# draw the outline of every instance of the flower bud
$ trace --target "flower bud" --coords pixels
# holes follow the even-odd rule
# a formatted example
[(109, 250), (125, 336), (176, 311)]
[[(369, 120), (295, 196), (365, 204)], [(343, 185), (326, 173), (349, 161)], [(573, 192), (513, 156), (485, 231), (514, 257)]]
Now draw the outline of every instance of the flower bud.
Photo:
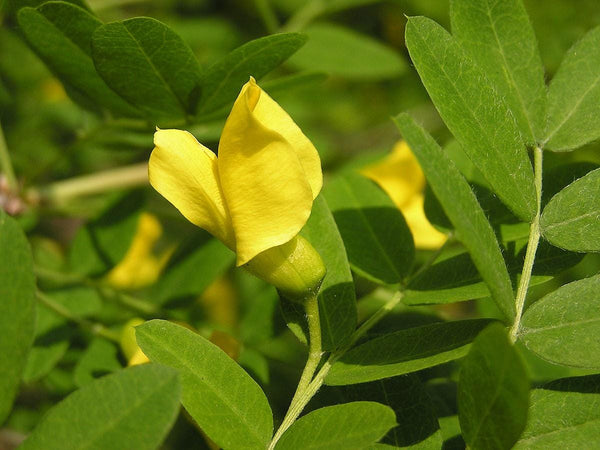
[(249, 272), (276, 287), (282, 295), (291, 300), (301, 302), (308, 297), (317, 293), (320, 287), (326, 272), (324, 264), (319, 254), (309, 242), (298, 234), (290, 241), (282, 245), (271, 248), (259, 254), (244, 265)]

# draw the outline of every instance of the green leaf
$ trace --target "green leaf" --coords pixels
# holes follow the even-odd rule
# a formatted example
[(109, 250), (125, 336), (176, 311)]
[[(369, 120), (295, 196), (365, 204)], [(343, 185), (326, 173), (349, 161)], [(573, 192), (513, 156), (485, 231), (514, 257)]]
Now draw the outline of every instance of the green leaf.
[(531, 403), (527, 425), (520, 439), (515, 445), (514, 450), (542, 450), (554, 448), (571, 448), (575, 449), (596, 448), (600, 446), (600, 375), (584, 376), (557, 380), (531, 392)]
[(600, 368), (600, 342), (597, 337), (600, 333), (600, 274), (596, 276), (576, 281), (563, 286), (539, 300), (526, 310), (521, 321), (521, 329), (519, 337), (528, 348), (546, 360), (559, 364), (578, 367)]
[(87, 102), (96, 105), (102, 105), (118, 114), (128, 116), (138, 116), (139, 112), (131, 105), (109, 88), (104, 81), (97, 73), (92, 60), (90, 43), (93, 32), (102, 25), (101, 21), (83, 8), (67, 2), (46, 2), (36, 9), (30, 8), (22, 8), (18, 14), (19, 25), (25, 37), (32, 48), (56, 75), (68, 86), (68, 90), (86, 98)]
[(34, 337), (35, 325), (35, 295), (36, 285), (33, 273), (33, 261), (30, 248), (25, 236), (15, 220), (8, 216), (0, 207), (0, 253), (2, 261), (0, 265), (0, 329), (3, 337), (0, 341), (0, 367), (2, 367), (2, 376), (0, 376), (0, 425), (4, 422), (11, 410), (13, 401), (18, 391), (21, 378)]
[(136, 328), (136, 338), (143, 351), (151, 360), (177, 369), (180, 373), (182, 388), (182, 404), (206, 434), (221, 447), (229, 449), (256, 448), (265, 448), (271, 438), (273, 425), (271, 409), (263, 392), (253, 379), (222, 350), (199, 335), (185, 328), (163, 320), (152, 320)]
[(353, 401), (376, 401), (390, 406), (395, 412), (398, 425), (390, 430), (381, 441), (396, 446), (393, 448), (409, 448), (425, 450), (439, 450), (442, 446), (442, 441), (439, 424), (434, 411), (433, 403), (418, 375), (414, 374), (407, 375), (373, 382), (347, 386), (340, 389), (346, 398)]
[[(321, 322), (322, 338), (323, 350), (332, 350), (341, 346), (356, 328), (357, 318), (356, 301), (354, 284), (343, 242), (333, 217), (325, 200), (321, 194), (314, 202), (310, 218), (301, 233), (314, 247), (319, 253), (325, 264), (327, 272), (322, 284), (318, 298)], [(296, 322), (304, 323), (304, 310), (299, 310), (295, 316)]]
[(153, 118), (182, 118), (195, 109), (199, 93), (198, 88), (201, 75), (199, 64), (190, 48), (177, 34), (164, 24), (152, 18), (138, 17), (108, 24), (98, 27), (92, 37), (92, 53), (95, 66), (98, 72), (110, 87), (124, 98)]
[(387, 195), (372, 181), (356, 173), (351, 172), (329, 182), (322, 193), (330, 207), (344, 243), (350, 264), (355, 271), (378, 282), (392, 284), (401, 282), (411, 269), (415, 252), (413, 238), (401, 212)]
[(510, 321), (515, 315), (515, 309), (511, 282), (495, 234), (467, 182), (432, 137), (420, 127), (406, 114), (401, 114), (396, 119), (396, 124), (418, 160), (434, 193), (439, 200), (446, 214), (455, 227), (457, 238), (462, 241), (469, 252), (474, 263), (488, 287), (496, 304)]
[(309, 38), (307, 44), (290, 59), (290, 63), (304, 70), (316, 70), (351, 79), (364, 80), (374, 80), (398, 77), (406, 70), (406, 64), (400, 55), (395, 50), (368, 36), (339, 25), (328, 23), (318, 23), (310, 26), (303, 30)]
[(259, 79), (280, 65), (306, 43), (306, 36), (299, 33), (283, 33), (264, 37), (251, 41), (239, 47), (208, 68), (202, 78), (201, 88), (202, 94), (198, 110), (200, 114), (210, 113), (227, 104), (234, 101), (242, 86), (248, 81), (250, 76)]
[(458, 386), (458, 403), (460, 424), (465, 441), (470, 448), (479, 449), (510, 449), (519, 438), (526, 424), (529, 401), (529, 383), (526, 370), (520, 356), (510, 342), (504, 328), (498, 323), (489, 326), (474, 340), (470, 350), (462, 363)]
[(138, 228), (143, 199), (143, 195), (139, 192), (133, 192), (117, 199), (98, 217), (79, 229), (72, 240), (68, 258), (70, 269), (75, 273), (87, 275), (98, 275), (115, 266), (125, 255)]
[(482, 173), (498, 196), (517, 216), (526, 221), (530, 221), (536, 213), (535, 191), (532, 167), (518, 129), (506, 103), (487, 79), (484, 72), (470, 59), (457, 41), (438, 24), (424, 17), (409, 18), (406, 28), (406, 43), (413, 62), (428, 92), (444, 121), (473, 163)]
[(306, 72), (296, 73), (281, 77), (261, 83), (262, 88), (271, 95), (278, 93), (290, 92), (294, 90), (324, 82), (328, 77), (327, 73), (312, 71), (304, 71)]
[(81, 449), (146, 449), (150, 450), (158, 448), (177, 417), (179, 406), (180, 387), (177, 372), (169, 368), (151, 364), (126, 369), (95, 381), (73, 393), (50, 410), (20, 448), (24, 450), (35, 449), (56, 450)]
[(182, 244), (170, 260), (163, 274), (152, 291), (153, 298), (161, 304), (180, 298), (199, 295), (214, 281), (235, 263), (235, 254), (220, 242), (212, 237), (206, 232), (200, 230)]
[(275, 448), (279, 450), (295, 450), (299, 449), (314, 450), (318, 449), (329, 450), (340, 450), (361, 449), (376, 442), (385, 435), (388, 430), (396, 425), (396, 418), (393, 410), (387, 406), (373, 402), (353, 402), (322, 408), (311, 412), (300, 418), (285, 432)]
[(450, 5), (450, 15), (453, 35), (469, 53), (475, 63), (482, 68), (500, 96), (504, 98), (515, 119), (522, 136), (528, 145), (532, 145), (541, 140), (545, 131), (547, 94), (544, 79), (544, 70), (533, 29), (521, 0), (504, 0), (500, 2), (493, 0), (451, 0)]
[(79, 359), (73, 371), (73, 377), (76, 385), (80, 387), (90, 383), (100, 376), (117, 371), (122, 367), (118, 359), (118, 349), (114, 344), (101, 338), (97, 338), (92, 341)]
[(460, 358), (466, 354), (470, 343), (481, 330), (491, 322), (487, 319), (478, 319), (439, 323), (397, 331), (368, 341), (352, 349), (333, 364), (330, 371), (325, 380), (327, 385), (340, 385), (360, 383), (376, 380), (413, 372)]
[(554, 151), (568, 151), (579, 147), (600, 137), (600, 109), (598, 105), (600, 101), (600, 27), (596, 27), (589, 32), (569, 50), (549, 86), (548, 99), (548, 124), (545, 142), (545, 147)]
[[(402, 302), (409, 305), (426, 304), (438, 304), (464, 301), (486, 297), (490, 295), (489, 291), (468, 254), (462, 253), (443, 260), (434, 264), (411, 281)], [(538, 246), (530, 287), (550, 280), (552, 276), (578, 264), (583, 258), (583, 254), (567, 252), (543, 242)], [(522, 271), (526, 250), (526, 240), (521, 248), (514, 257), (507, 248), (504, 253), (508, 271), (514, 284)]]
[(553, 197), (544, 209), (540, 223), (542, 234), (553, 245), (569, 250), (583, 252), (600, 252), (600, 169), (596, 169), (572, 183)]

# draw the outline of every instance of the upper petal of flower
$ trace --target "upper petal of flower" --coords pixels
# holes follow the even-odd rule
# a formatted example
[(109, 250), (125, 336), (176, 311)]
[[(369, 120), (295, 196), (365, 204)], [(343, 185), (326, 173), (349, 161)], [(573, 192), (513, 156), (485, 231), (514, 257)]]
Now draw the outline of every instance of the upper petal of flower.
[[(260, 115), (255, 113), (256, 107), (264, 93), (252, 80), (243, 87), (225, 124), (219, 147), (218, 165), (222, 189), (233, 226), (236, 242), (237, 265), (244, 264), (261, 252), (289, 241), (301, 230), (310, 215), (314, 192), (298, 152), (294, 146), (299, 140), (302, 146), (304, 142), (290, 124), (297, 128), (290, 119), (286, 126), (279, 107), (273, 110), (274, 101), (261, 104)], [(268, 116), (273, 117), (273, 124), (277, 124), (277, 129), (272, 128)], [(318, 184), (313, 178), (316, 190)], [(313, 163), (308, 164), (314, 170)]]
[(149, 164), (149, 176), (150, 184), (169, 201), (191, 222), (208, 231), (231, 248), (235, 250), (235, 239), (231, 222), (225, 203), (220, 184), (216, 155), (208, 149), (202, 145), (187, 131), (173, 130), (157, 130), (154, 136), (155, 147), (150, 157)]

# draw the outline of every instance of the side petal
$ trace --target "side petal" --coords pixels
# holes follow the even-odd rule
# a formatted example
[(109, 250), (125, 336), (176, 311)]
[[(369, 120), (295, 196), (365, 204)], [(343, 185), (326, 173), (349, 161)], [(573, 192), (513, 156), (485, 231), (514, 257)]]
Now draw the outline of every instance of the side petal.
[(282, 135), (295, 151), (304, 170), (312, 191), (313, 199), (317, 197), (321, 189), (323, 181), (320, 157), (316, 149), (310, 140), (306, 137), (298, 126), (282, 107), (276, 102), (265, 92), (256, 85), (255, 81), (252, 77), (248, 83), (251, 89), (260, 89), (260, 95), (253, 111), (254, 118), (264, 126)]
[(155, 147), (150, 157), (149, 164), (149, 176), (150, 184), (164, 197), (170, 202), (191, 222), (208, 231), (231, 248), (235, 249), (235, 240), (228, 212), (224, 200), (220, 184), (216, 156), (208, 149), (202, 145), (188, 131), (172, 130), (157, 130), (154, 136)]
[(285, 243), (292, 239), (306, 223), (312, 207), (313, 193), (297, 154), (289, 142), (279, 133), (265, 126), (253, 113), (254, 109), (263, 92), (255, 84), (247, 83), (243, 88), (235, 103), (223, 129), (219, 149), (218, 165), (221, 184), (233, 227), (236, 241), (237, 266), (244, 264), (258, 254), (268, 249)]

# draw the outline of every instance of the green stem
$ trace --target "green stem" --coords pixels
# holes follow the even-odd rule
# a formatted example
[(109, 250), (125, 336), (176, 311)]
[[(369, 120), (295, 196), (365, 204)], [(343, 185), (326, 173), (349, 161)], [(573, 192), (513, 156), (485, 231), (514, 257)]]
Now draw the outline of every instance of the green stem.
[(321, 359), (323, 353), (322, 349), (320, 319), (318, 301), (318, 293), (315, 293), (306, 300), (304, 304), (309, 330), (309, 348), (308, 357), (295, 393), (291, 401), (290, 406), (280, 426), (274, 436), (268, 448), (272, 450), (285, 431), (292, 425), (299, 415), (306, 404), (305, 400), (305, 393), (308, 388)]
[(260, 16), (267, 30), (271, 34), (276, 33), (279, 27), (279, 22), (275, 13), (270, 3), (270, 0), (254, 0), (255, 5)]
[(46, 186), (31, 191), (29, 195), (39, 201), (59, 204), (64, 203), (75, 197), (90, 195), (106, 192), (110, 190), (121, 189), (130, 187), (143, 186), (148, 184), (147, 163), (142, 163), (118, 168), (55, 182)]
[(542, 178), (542, 167), (543, 151), (540, 147), (536, 146), (534, 150), (534, 175), (536, 192), (537, 208), (536, 214), (530, 226), (529, 238), (523, 267), (515, 301), (516, 309), (516, 314), (515, 319), (510, 331), (510, 335), (512, 342), (516, 342), (520, 328), (520, 324), (530, 281), (536, 253), (540, 238), (540, 228), (539, 224), (540, 220), (541, 208)]
[[(300, 388), (304, 374), (284, 419), (272, 440), (267, 450), (273, 450), (276, 444), (283, 434), (294, 422), (308, 403), (321, 387), (332, 365), (340, 358), (363, 336), (401, 301), (403, 294), (400, 290), (393, 297), (368, 319), (353, 333), (344, 347), (330, 355), (312, 380), (301, 389)], [(318, 364), (318, 361), (312, 370), (313, 374)]]
[(431, 267), (439, 257), (446, 248), (452, 243), (454, 243), (454, 238), (455, 236), (453, 231), (448, 233), (446, 241), (436, 250), (433, 253), (425, 263), (414, 273), (409, 277), (409, 282), (415, 279)]
[(295, 32), (300, 30), (307, 26), (307, 25), (324, 12), (325, 8), (323, 0), (313, 0), (304, 4), (304, 6), (297, 11), (280, 30), (282, 32)]
[(14, 170), (3, 131), (1, 124), (0, 125), (0, 166), (6, 178), (9, 187), (12, 191), (16, 191), (18, 185)]
[(66, 319), (71, 321), (88, 331), (97, 336), (103, 337), (114, 342), (120, 343), (120, 338), (119, 334), (107, 328), (101, 324), (92, 322), (86, 319), (77, 316), (62, 305), (40, 291), (36, 291), (36, 295), (39, 301), (47, 307)]

